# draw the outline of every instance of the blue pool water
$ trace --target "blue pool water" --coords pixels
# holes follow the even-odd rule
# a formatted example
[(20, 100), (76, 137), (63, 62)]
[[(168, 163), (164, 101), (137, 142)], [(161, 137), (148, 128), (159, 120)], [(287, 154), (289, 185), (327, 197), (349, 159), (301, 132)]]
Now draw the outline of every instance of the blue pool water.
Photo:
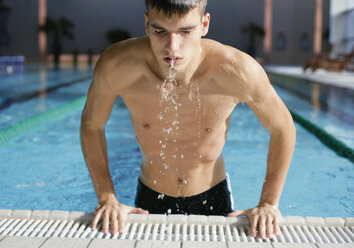
[[(81, 153), (79, 138), (79, 131), (81, 108), (17, 137), (0, 147), (0, 209), (8, 208), (15, 209), (58, 209), (72, 211), (93, 211), (97, 203), (92, 184)], [(354, 216), (354, 165), (349, 160), (338, 156), (335, 152), (323, 145), (315, 136), (296, 123), (297, 137), (295, 151), (279, 206), (283, 215), (320, 216)], [(54, 70), (48, 67), (41, 68), (34, 66), (22, 76), (0, 78), (0, 129), (10, 126), (20, 121), (59, 106), (86, 94), (91, 80), (92, 68)], [(231, 124), (223, 154), (231, 181), (233, 194), (237, 209), (243, 209), (255, 206), (258, 202), (265, 173), (266, 160), (269, 138), (268, 132), (261, 125), (251, 110), (245, 105), (239, 104), (232, 115)], [(117, 99), (106, 129), (111, 173), (119, 201), (126, 204), (133, 204), (141, 156), (130, 121), (130, 115), (121, 99)], [(341, 121), (340, 117), (327, 109), (319, 107), (293, 90), (289, 91), (284, 85), (274, 87), (288, 107), (315, 123), (353, 148), (354, 140), (353, 129), (350, 121)], [(348, 111), (353, 102), (352, 97), (345, 106), (338, 99), (337, 103)], [(52, 90), (47, 94), (32, 94), (44, 89), (43, 85)], [(64, 87), (53, 88), (60, 85)], [(311, 82), (301, 82), (307, 84)]]

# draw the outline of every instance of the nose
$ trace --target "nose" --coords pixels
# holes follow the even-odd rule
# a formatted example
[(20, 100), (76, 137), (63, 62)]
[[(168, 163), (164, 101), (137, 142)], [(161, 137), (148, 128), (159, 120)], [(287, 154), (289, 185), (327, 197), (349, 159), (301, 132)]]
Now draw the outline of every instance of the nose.
[(170, 52), (174, 52), (178, 51), (178, 50), (180, 46), (180, 39), (178, 35), (179, 34), (171, 33), (168, 37), (166, 43), (166, 49)]

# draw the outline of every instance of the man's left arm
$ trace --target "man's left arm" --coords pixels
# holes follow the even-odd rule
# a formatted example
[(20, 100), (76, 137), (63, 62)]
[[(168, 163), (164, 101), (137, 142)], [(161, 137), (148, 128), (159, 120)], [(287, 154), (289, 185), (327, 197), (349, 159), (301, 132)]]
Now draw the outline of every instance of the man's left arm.
[(255, 114), (261, 123), (270, 133), (269, 151), (268, 151), (266, 176), (263, 186), (261, 197), (257, 207), (248, 210), (236, 211), (229, 216), (247, 215), (251, 223), (251, 235), (256, 237), (258, 228), (258, 235), (263, 239), (270, 238), (274, 235), (278, 235), (280, 231), (279, 226), (281, 215), (277, 207), (286, 177), (291, 160), (295, 144), (296, 132), (292, 117), (287, 108), (275, 91), (262, 67), (250, 58), (251, 64), (246, 71), (243, 78), (245, 85), (247, 85), (246, 102)]

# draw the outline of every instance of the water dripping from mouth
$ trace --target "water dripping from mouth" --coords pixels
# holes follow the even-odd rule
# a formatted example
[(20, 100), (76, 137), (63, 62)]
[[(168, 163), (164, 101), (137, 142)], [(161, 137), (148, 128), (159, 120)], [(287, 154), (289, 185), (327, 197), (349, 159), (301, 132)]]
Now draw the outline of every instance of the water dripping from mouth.
[[(177, 82), (175, 78), (175, 74), (173, 71), (175, 60), (172, 58), (167, 77), (163, 82), (161, 86), (161, 105), (163, 106), (160, 113), (158, 114), (158, 118), (161, 122), (163, 119), (164, 126), (161, 131), (161, 134), (165, 136), (165, 141), (162, 143), (160, 139), (159, 143), (161, 146), (160, 156), (163, 160), (168, 158), (167, 153), (166, 155), (165, 149), (167, 149), (168, 140), (173, 137), (176, 137), (178, 133), (180, 121), (178, 120), (179, 114), (178, 115), (179, 107), (183, 106), (179, 102), (179, 98), (176, 90), (177, 86)], [(171, 121), (167, 120), (169, 119), (164, 118), (167, 113), (171, 114), (175, 118)], [(166, 170), (170, 167), (165, 161), (162, 165)], [(173, 139), (174, 143), (176, 142), (176, 139)]]
[(200, 83), (196, 82), (196, 93), (197, 97), (198, 113), (198, 118), (197, 122), (198, 128), (198, 139), (200, 139), (201, 135), (200, 136), (201, 132), (201, 104), (200, 97), (199, 84)]

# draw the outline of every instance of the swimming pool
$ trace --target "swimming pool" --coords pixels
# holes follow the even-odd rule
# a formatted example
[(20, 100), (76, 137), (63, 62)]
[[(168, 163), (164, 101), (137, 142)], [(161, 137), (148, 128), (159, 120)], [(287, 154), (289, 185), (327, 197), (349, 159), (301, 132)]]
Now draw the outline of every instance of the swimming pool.
[[(54, 209), (92, 212), (97, 202), (93, 187), (81, 153), (79, 134), (81, 108), (77, 108), (55, 117), (35, 129), (31, 129), (0, 146), (0, 209)], [(347, 159), (339, 156), (301, 126), (297, 124), (297, 140), (294, 155), (280, 202), (280, 209), (283, 215), (317, 216), (328, 217), (337, 216), (342, 217), (354, 215), (354, 170), (353, 163)], [(30, 117), (56, 108), (85, 95), (91, 81), (92, 68), (69, 68), (56, 71), (49, 67), (34, 66), (23, 75), (1, 79), (0, 92), (0, 128), (3, 129)], [(230, 129), (223, 152), (227, 171), (230, 176), (233, 194), (237, 210), (255, 206), (258, 202), (265, 173), (267, 151), (269, 139), (267, 131), (262, 127), (253, 113), (246, 105), (239, 104), (232, 115)], [(130, 115), (121, 99), (118, 99), (106, 128), (111, 173), (119, 200), (126, 204), (133, 204), (141, 155), (130, 122)], [(325, 128), (330, 125), (329, 130), (349, 146), (353, 148), (354, 140), (352, 125), (341, 121), (330, 111), (312, 106), (310, 102), (293, 90), (288, 90), (280, 83), (275, 89), (289, 107), (306, 118)], [(49, 89), (49, 93), (43, 94), (45, 88)]]

